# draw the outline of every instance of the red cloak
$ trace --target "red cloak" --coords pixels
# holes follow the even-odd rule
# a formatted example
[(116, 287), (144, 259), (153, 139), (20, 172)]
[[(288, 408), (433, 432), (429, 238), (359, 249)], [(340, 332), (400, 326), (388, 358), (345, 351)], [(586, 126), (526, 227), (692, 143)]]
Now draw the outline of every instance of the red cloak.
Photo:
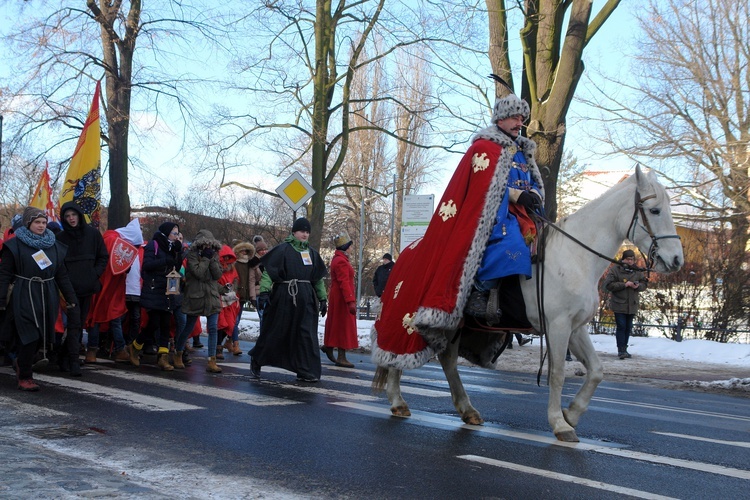
[[(379, 365), (407, 369), (423, 366), (434, 354), (442, 352), (460, 324), (474, 277), (479, 267), (504, 194), (515, 148), (512, 141), (493, 126), (480, 131), (461, 160), (442, 197), (424, 236), (403, 250), (392, 271), (382, 297), (382, 312), (373, 327), (372, 359)], [(539, 184), (543, 182), (533, 158), (535, 143), (520, 137), (519, 142), (529, 162), (532, 173)]]

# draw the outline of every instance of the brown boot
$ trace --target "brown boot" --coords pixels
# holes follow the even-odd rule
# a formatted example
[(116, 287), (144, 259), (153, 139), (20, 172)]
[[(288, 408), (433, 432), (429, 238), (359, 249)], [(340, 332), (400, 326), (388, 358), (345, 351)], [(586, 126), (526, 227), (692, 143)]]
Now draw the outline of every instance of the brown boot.
[(222, 371), (220, 367), (216, 364), (216, 358), (217, 357), (213, 356), (208, 358), (208, 363), (206, 369), (207, 372), (214, 373), (221, 373)]
[(117, 362), (129, 362), (130, 360), (130, 356), (128, 351), (126, 346), (126, 348), (122, 349), (121, 350), (116, 352), (114, 356), (114, 361)]
[(335, 363), (336, 365), (342, 367), (353, 368), (355, 364), (353, 364), (347, 360), (346, 355), (346, 350), (342, 349), (343, 348), (338, 348), (338, 358)]
[(231, 351), (233, 355), (238, 356), (242, 354), (242, 351), (239, 346), (239, 341), (234, 341), (232, 347), (232, 351)]
[(217, 346), (217, 349), (215, 358), (219, 360), (223, 360), (225, 359), (222, 350), (223, 352), (223, 347), (221, 346)]
[(326, 354), (327, 358), (333, 363), (336, 364), (337, 360), (334, 358), (333, 353), (333, 349), (332, 347), (322, 346), (321, 351)]
[(175, 351), (173, 357), (173, 362), (172, 364), (174, 368), (179, 369), (185, 369), (185, 365), (183, 361), (183, 351)]
[(163, 352), (158, 354), (158, 358), (157, 365), (160, 367), (162, 371), (171, 371), (175, 369), (169, 362), (169, 356), (168, 352)]
[(134, 340), (129, 346), (129, 357), (130, 363), (134, 366), (139, 367), (140, 363), (139, 357), (143, 349), (143, 345), (138, 346)]
[(98, 350), (97, 348), (88, 348), (85, 357), (84, 362), (88, 364), (92, 364), (97, 362), (97, 359), (96, 354)]

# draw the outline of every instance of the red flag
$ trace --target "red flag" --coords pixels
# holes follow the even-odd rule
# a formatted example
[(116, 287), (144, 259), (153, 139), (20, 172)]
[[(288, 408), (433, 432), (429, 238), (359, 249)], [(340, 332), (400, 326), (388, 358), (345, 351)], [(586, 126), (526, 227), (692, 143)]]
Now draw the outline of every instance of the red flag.
[(48, 161), (37, 185), (31, 201), (29, 205), (44, 211), (46, 214), (49, 222), (54, 221), (58, 221), (55, 205), (52, 199), (52, 194), (50, 182), (50, 177), (48, 171)]

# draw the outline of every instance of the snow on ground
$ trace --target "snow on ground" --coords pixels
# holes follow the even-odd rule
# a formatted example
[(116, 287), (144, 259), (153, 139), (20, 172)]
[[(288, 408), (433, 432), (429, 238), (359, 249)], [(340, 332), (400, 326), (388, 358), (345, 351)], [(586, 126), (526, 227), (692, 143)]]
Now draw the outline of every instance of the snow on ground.
[[(706, 363), (714, 365), (722, 365), (728, 368), (737, 368), (742, 372), (750, 373), (750, 344), (729, 343), (725, 344), (704, 340), (685, 340), (679, 343), (666, 338), (646, 337), (630, 337), (630, 350), (637, 353), (638, 357), (678, 361), (689, 363)], [(241, 339), (253, 341), (257, 339), (259, 326), (257, 313), (245, 311), (240, 324)], [(750, 378), (731, 378), (733, 379), (710, 382), (690, 382), (695, 386), (746, 390), (750, 392)], [(614, 349), (614, 338), (610, 335), (592, 335), (591, 339), (597, 352), (601, 354), (612, 354)], [(370, 331), (374, 322), (369, 320), (358, 320), (358, 337), (360, 348), (369, 352), (370, 348)], [(319, 342), (322, 344), (325, 324), (325, 318), (319, 318)]]

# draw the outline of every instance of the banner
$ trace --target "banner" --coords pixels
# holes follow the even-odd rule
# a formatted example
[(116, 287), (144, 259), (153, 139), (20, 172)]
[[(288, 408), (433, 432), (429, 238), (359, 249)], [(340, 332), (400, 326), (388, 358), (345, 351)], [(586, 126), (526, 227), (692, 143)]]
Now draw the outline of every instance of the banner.
[(100, 137), (101, 133), (99, 109), (99, 102), (101, 90), (101, 83), (97, 82), (95, 92), (87, 119), (79, 138), (64, 181), (61, 190), (59, 201), (60, 206), (69, 201), (73, 200), (80, 206), (86, 217), (86, 221), (98, 229), (100, 218), (101, 187), (100, 182)]
[(46, 214), (49, 222), (58, 221), (58, 218), (54, 203), (52, 199), (52, 194), (48, 169), (48, 162), (37, 185), (29, 205), (44, 211)]

